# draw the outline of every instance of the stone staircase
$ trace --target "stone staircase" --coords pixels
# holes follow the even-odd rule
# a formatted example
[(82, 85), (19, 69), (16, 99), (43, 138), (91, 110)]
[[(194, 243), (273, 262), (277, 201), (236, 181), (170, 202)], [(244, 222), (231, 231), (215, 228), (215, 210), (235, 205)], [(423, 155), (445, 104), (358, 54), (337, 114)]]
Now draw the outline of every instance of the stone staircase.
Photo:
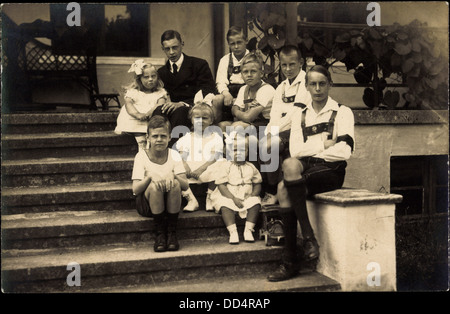
[[(137, 149), (134, 138), (113, 134), (117, 112), (79, 112), (75, 113), (19, 113), (2, 115), (2, 288), (4, 292), (264, 292), (287, 291), (333, 291), (341, 289), (339, 283), (310, 269), (305, 269), (302, 275), (284, 282), (271, 283), (266, 280), (267, 273), (276, 268), (282, 248), (266, 246), (264, 241), (229, 245), (227, 232), (219, 215), (202, 210), (192, 213), (180, 213), (179, 225), (180, 250), (176, 252), (153, 253), (153, 220), (137, 215), (131, 189), (131, 174), (134, 156)], [(79, 263), (81, 286), (69, 286), (66, 280), (72, 269), (67, 267), (70, 262)]]

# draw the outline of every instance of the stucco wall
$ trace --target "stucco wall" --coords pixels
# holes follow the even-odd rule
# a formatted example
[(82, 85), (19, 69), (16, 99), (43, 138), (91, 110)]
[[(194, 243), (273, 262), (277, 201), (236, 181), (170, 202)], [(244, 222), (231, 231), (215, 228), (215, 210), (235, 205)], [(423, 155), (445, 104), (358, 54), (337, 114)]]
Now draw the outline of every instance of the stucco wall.
[(158, 58), (165, 57), (164, 53), (161, 48), (160, 38), (162, 33), (168, 29), (173, 29), (179, 31), (184, 42), (183, 52), (189, 55), (199, 57), (205, 59), (208, 63), (214, 74), (215, 72), (214, 66), (213, 41), (213, 24), (211, 4), (205, 3), (150, 3), (150, 10), (151, 57)]
[(355, 111), (355, 151), (348, 164), (344, 186), (349, 187), (366, 189), (371, 191), (390, 192), (390, 157), (395, 156), (447, 155), (449, 151), (448, 111), (393, 111), (389, 110), (377, 112), (376, 118), (370, 110)]

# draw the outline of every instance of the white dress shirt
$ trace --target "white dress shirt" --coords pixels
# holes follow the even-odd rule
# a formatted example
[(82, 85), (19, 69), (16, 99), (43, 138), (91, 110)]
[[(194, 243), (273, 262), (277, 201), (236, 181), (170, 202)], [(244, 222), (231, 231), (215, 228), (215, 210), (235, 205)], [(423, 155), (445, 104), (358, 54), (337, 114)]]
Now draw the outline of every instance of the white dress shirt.
[[(290, 129), (292, 116), (295, 108), (294, 103), (301, 103), (306, 104), (311, 102), (311, 98), (310, 93), (306, 90), (305, 79), (306, 74), (302, 69), (292, 83), (291, 85), (288, 79), (284, 80), (276, 89), (274, 95), (272, 103), (272, 108), (270, 114), (270, 120), (265, 130), (265, 134), (271, 133), (272, 135), (276, 135), (279, 133)], [(283, 100), (283, 94), (287, 97), (295, 96), (294, 102), (285, 103)], [(270, 128), (273, 126), (278, 126), (278, 132), (276, 128)]]
[(297, 107), (293, 115), (289, 144), (290, 156), (298, 158), (310, 156), (317, 158), (321, 158), (328, 162), (348, 160), (352, 154), (353, 148), (345, 141), (340, 141), (325, 150), (324, 142), (327, 138), (327, 132), (310, 135), (304, 143), (303, 131), (301, 126), (302, 116), (306, 111), (305, 121), (306, 127), (324, 122), (329, 122), (333, 110), (337, 110), (337, 114), (335, 120), (332, 139), (336, 140), (339, 137), (347, 135), (354, 141), (354, 115), (350, 108), (342, 105), (340, 107), (336, 101), (329, 97), (327, 103), (318, 114), (315, 112), (312, 106), (312, 102), (308, 103), (305, 109)]
[[(175, 64), (177, 65), (177, 71), (179, 72), (181, 67), (184, 60), (184, 54), (182, 53), (180, 57)], [(173, 62), (169, 60), (170, 66), (170, 70), (173, 74), (173, 66), (174, 62)]]
[[(241, 73), (234, 74), (232, 73), (229, 80), (228, 77), (228, 71), (229, 59), (231, 55), (233, 62), (233, 66), (240, 66), (242, 60), (237, 60), (233, 53), (228, 53), (227, 55), (223, 56), (220, 60), (216, 76), (216, 84), (218, 92), (221, 94), (223, 91), (228, 90), (228, 84), (244, 84), (244, 81), (242, 77)], [(244, 56), (248, 54), (249, 52), (247, 49)]]

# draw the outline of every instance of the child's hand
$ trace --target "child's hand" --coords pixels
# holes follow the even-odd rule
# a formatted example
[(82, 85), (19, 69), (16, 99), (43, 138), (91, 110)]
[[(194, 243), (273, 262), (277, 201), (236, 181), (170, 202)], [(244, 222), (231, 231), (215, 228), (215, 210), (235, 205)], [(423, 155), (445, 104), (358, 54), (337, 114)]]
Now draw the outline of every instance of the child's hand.
[(162, 108), (162, 112), (166, 114), (170, 114), (171, 113), (180, 107), (183, 106), (183, 103), (179, 102), (166, 102), (163, 106)]
[(233, 197), (233, 201), (238, 208), (243, 208), (244, 206), (242, 200), (239, 199), (235, 197)]
[(185, 168), (185, 173), (187, 178), (191, 178), (192, 176), (192, 171), (187, 163), (184, 164)]
[(224, 105), (227, 106), (231, 106), (233, 103), (233, 99), (234, 99), (232, 95), (228, 92), (227, 92), (223, 94), (224, 98)]
[(192, 177), (198, 180), (200, 176), (204, 171), (203, 169), (203, 171), (200, 169), (196, 169), (195, 171), (191, 172), (190, 176), (191, 174), (191, 178)]
[(163, 176), (155, 174), (154, 174), (152, 178), (153, 185), (154, 184), (155, 184), (158, 190), (162, 192), (168, 192), (173, 186), (173, 182), (174, 178), (172, 174), (172, 176)]
[(147, 119), (147, 115), (143, 113), (137, 113), (135, 116), (136, 119), (142, 121), (146, 121)]
[(166, 181), (165, 179), (164, 188), (164, 192), (168, 192), (173, 188), (174, 184), (174, 180), (172, 179), (167, 179)]

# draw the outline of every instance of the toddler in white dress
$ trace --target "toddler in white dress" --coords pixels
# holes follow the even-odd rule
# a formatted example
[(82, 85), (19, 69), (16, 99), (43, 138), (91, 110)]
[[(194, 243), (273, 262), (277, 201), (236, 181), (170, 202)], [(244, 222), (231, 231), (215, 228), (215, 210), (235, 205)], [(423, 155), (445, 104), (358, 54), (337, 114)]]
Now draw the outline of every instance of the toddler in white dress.
[[(214, 211), (210, 198), (211, 193), (215, 190), (216, 186), (214, 181), (217, 175), (218, 168), (223, 160), (223, 141), (220, 129), (212, 124), (214, 120), (214, 110), (205, 102), (201, 101), (196, 103), (190, 111), (189, 116), (193, 127), (193, 131), (187, 133), (176, 142), (175, 146), (181, 155), (186, 170), (186, 174), (190, 185), (197, 184), (208, 183), (208, 188), (206, 200), (206, 211)], [(183, 192), (183, 196), (188, 200), (188, 204), (184, 207), (183, 211), (194, 211), (198, 209), (199, 205), (197, 200), (190, 187), (187, 191)]]
[(115, 131), (118, 134), (130, 134), (135, 136), (137, 142), (140, 150), (143, 149), (146, 143), (146, 136), (148, 121), (156, 107), (165, 103), (168, 99), (168, 95), (166, 91), (163, 87), (163, 82), (159, 79), (156, 68), (152, 64), (144, 62), (143, 58), (134, 62), (128, 72), (134, 72), (134, 82), (126, 88), (126, 92), (124, 96), (125, 100), (125, 104), (121, 109), (117, 119), (117, 125)]
[(235, 133), (230, 136), (232, 142), (227, 143), (227, 149), (233, 160), (228, 160), (223, 162), (220, 167), (221, 171), (215, 181), (217, 188), (211, 195), (211, 200), (217, 213), (221, 213), (224, 222), (230, 234), (229, 243), (234, 244), (239, 243), (239, 238), (235, 218), (237, 212), (241, 218), (246, 219), (243, 237), (246, 242), (254, 242), (253, 229), (257, 221), (261, 205), (261, 201), (260, 197), (262, 178), (260, 173), (254, 165), (246, 160), (248, 155), (249, 143), (249, 137), (240, 135)]

